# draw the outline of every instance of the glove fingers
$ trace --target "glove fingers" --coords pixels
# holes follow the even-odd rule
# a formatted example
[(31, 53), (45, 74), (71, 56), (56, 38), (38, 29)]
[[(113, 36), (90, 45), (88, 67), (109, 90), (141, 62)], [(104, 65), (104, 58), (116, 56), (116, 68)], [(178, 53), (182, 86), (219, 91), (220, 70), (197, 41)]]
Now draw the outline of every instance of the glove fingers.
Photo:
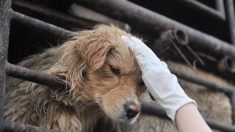
[(128, 36), (121, 36), (122, 40), (126, 43), (125, 44), (129, 45), (127, 46), (130, 47), (132, 50), (135, 46), (136, 47), (135, 41), (134, 43), (133, 40)]

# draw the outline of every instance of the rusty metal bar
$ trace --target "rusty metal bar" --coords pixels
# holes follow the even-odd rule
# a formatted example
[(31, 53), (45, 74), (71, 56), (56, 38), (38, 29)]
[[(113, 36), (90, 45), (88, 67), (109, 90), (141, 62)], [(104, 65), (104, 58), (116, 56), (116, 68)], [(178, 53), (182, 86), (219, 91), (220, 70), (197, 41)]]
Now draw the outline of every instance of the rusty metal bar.
[(58, 81), (57, 79), (49, 75), (38, 71), (32, 70), (30, 70), (26, 68), (19, 66), (8, 63), (6, 63), (6, 71), (7, 75), (17, 78), (33, 82), (40, 84), (45, 85), (60, 91), (65, 92), (66, 90), (66, 86)]
[(3, 126), (3, 131), (6, 132), (60, 132), (57, 130), (53, 130), (39, 127), (27, 125), (24, 125), (12, 122), (6, 121), (4, 121)]
[[(157, 13), (144, 8), (133, 3), (128, 1), (112, 0), (91, 0), (87, 1), (82, 1), (89, 5), (103, 13), (113, 17), (117, 17), (121, 20), (135, 27), (140, 28), (143, 30), (150, 29), (148, 30), (155, 29), (156, 34), (157, 33), (162, 32), (167, 30), (168, 29), (176, 29), (185, 31), (189, 36), (189, 40), (190, 44), (194, 49), (203, 50), (215, 55), (221, 54), (225, 54), (235, 58), (235, 47), (232, 46), (228, 43), (218, 39), (210, 35), (201, 32), (197, 30), (170, 19)], [(73, 0), (78, 3), (81, 2), (80, 0)]]
[(221, 12), (214, 9), (210, 7), (203, 4), (202, 3), (195, 0), (176, 0), (177, 2), (190, 8), (196, 10), (201, 13), (204, 14), (205, 14), (219, 20), (224, 21), (225, 19), (225, 17)]
[(37, 30), (41, 30), (55, 35), (61, 38), (66, 38), (71, 37), (74, 33), (70, 31), (56, 26), (42, 21), (25, 15), (14, 11), (11, 12), (11, 13), (14, 20), (18, 21), (19, 22), (28, 26), (34, 27)]
[(10, 25), (10, 21), (11, 17), (10, 16), (11, 0), (1, 0), (0, 3), (0, 132), (2, 132), (3, 125), (2, 127), (3, 121), (4, 100), (5, 88), (5, 80), (6, 76), (5, 69), (5, 64), (7, 61), (8, 47), (9, 39)]

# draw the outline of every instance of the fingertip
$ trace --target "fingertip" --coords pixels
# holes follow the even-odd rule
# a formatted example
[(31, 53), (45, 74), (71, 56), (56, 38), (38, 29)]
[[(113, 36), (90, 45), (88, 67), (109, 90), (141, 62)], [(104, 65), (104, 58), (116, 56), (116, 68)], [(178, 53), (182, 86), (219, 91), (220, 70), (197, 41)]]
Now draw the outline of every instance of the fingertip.
[(124, 40), (130, 40), (130, 37), (125, 35), (123, 35), (120, 37)]
[(136, 37), (133, 36), (129, 39), (131, 39), (131, 41), (137, 44), (142, 44), (143, 42), (143, 41)]

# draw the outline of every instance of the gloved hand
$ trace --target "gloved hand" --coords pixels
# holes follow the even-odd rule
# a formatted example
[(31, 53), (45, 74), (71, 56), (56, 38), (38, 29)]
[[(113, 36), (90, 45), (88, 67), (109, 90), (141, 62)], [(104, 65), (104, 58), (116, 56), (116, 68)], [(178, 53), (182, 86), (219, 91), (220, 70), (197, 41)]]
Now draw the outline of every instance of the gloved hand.
[(162, 62), (155, 54), (152, 50), (145, 45), (141, 40), (135, 37), (123, 36), (122, 35), (122, 39), (124, 42), (131, 49), (135, 56), (142, 72), (142, 77), (145, 84), (147, 88), (153, 96), (165, 110), (167, 114), (171, 119), (174, 123), (175, 121), (176, 111), (180, 108), (186, 104), (190, 103), (194, 103), (196, 106), (196, 102), (187, 96), (179, 84), (177, 79), (175, 75), (171, 74), (171, 73), (168, 68), (166, 63)]

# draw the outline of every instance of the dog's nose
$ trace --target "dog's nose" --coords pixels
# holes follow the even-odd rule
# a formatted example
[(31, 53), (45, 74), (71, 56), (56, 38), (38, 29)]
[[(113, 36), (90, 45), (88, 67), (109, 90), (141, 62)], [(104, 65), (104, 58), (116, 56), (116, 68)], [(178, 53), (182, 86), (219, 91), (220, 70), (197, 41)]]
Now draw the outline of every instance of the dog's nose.
[(134, 118), (141, 110), (140, 105), (137, 104), (133, 102), (128, 102), (124, 105), (127, 115), (128, 118)]

